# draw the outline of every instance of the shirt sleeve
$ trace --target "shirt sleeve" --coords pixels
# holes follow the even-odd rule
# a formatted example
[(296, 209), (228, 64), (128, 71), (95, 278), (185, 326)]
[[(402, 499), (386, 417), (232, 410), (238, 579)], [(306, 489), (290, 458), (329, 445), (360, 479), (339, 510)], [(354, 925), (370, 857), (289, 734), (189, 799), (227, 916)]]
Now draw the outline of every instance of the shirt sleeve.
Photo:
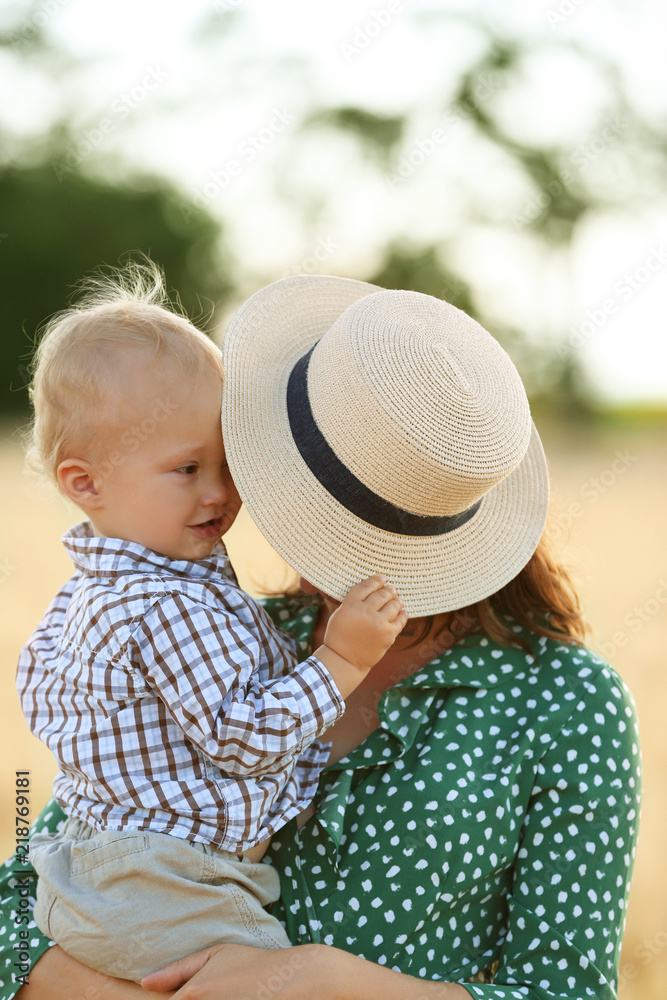
[(492, 985), (463, 984), (471, 995), (482, 1000), (547, 1000), (551, 998), (616, 1000), (617, 976), (629, 888), (636, 847), (641, 789), (638, 729), (634, 703), (625, 684), (606, 666), (579, 687), (575, 710), (541, 760), (522, 835), (508, 907), (508, 930)]
[(265, 775), (282, 770), (289, 761), (300, 754), (344, 713), (344, 702), (329, 671), (314, 655), (296, 665), (290, 674), (264, 682), (260, 677), (264, 649), (260, 640), (234, 614), (211, 608), (181, 594), (170, 594), (155, 604), (134, 631), (135, 660), (146, 682), (157, 694), (183, 734), (226, 774), (241, 777)]

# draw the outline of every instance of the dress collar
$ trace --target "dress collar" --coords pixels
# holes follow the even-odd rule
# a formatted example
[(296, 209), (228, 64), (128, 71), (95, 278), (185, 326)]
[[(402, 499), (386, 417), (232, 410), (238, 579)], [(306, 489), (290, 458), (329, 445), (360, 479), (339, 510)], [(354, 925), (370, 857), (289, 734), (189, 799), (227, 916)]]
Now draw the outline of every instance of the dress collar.
[(95, 535), (90, 520), (76, 525), (62, 536), (63, 543), (78, 570), (87, 576), (111, 577), (134, 573), (155, 575), (166, 574), (194, 578), (208, 578), (222, 575), (234, 583), (235, 579), (223, 542), (218, 542), (210, 556), (199, 560), (173, 560), (137, 543), (115, 538), (100, 537)]
[[(536, 670), (535, 659), (520, 648), (504, 646), (485, 636), (471, 635), (461, 639), (426, 665), (388, 689), (394, 691), (405, 689), (434, 689), (446, 687), (459, 687), (492, 688), (502, 685), (517, 675)], [(320, 606), (314, 601), (297, 597), (270, 599), (264, 603), (278, 625), (295, 635), (300, 655), (311, 655), (312, 637)], [(507, 625), (533, 649), (537, 658), (548, 640), (527, 631), (508, 618)]]
[[(392, 690), (399, 689), (455, 687), (493, 688), (502, 685), (515, 676), (535, 669), (535, 658), (521, 648), (504, 646), (485, 636), (471, 635), (459, 640), (424, 667), (399, 682)], [(538, 651), (546, 640), (528, 633), (516, 626), (517, 635)]]

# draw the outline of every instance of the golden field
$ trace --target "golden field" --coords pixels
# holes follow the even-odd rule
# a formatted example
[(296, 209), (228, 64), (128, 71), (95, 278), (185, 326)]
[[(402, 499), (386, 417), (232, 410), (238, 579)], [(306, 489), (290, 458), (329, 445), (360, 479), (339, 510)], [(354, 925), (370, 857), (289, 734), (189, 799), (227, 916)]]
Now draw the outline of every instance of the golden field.
[[(625, 425), (622, 429), (592, 432), (581, 428), (542, 431), (552, 473), (554, 529), (564, 561), (573, 570), (594, 635), (589, 643), (610, 660), (634, 692), (642, 727), (644, 768), (644, 809), (621, 971), (620, 1000), (664, 1000), (667, 977), (667, 661), (667, 430), (635, 430)], [(0, 749), (2, 756), (0, 854), (7, 857), (14, 849), (14, 778), (16, 770), (31, 770), (32, 816), (36, 816), (48, 797), (55, 768), (49, 753), (31, 736), (22, 717), (14, 687), (14, 672), (17, 653), (61, 583), (70, 575), (70, 564), (58, 539), (63, 530), (81, 518), (59, 499), (41, 500), (22, 473), (22, 453), (11, 428), (6, 427), (0, 442), (0, 644), (5, 671), (0, 712)], [(227, 541), (242, 584), (255, 593), (259, 585), (279, 589), (287, 579), (286, 568), (243, 513)]]

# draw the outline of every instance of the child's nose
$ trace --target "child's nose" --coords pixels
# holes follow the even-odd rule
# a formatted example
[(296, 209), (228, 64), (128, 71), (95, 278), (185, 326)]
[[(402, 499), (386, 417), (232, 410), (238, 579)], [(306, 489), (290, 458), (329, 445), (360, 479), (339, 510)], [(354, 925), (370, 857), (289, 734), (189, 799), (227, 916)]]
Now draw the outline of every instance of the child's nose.
[(211, 477), (204, 494), (204, 502), (210, 504), (216, 504), (225, 503), (229, 497), (229, 489), (228, 478), (225, 474), (223, 470)]

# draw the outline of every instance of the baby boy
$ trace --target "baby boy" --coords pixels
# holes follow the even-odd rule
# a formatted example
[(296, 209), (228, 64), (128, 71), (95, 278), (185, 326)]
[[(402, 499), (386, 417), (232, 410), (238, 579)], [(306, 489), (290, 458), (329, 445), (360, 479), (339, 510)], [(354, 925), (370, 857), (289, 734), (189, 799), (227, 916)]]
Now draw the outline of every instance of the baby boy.
[(39, 346), (31, 392), (35, 413), (30, 458), (89, 518), (62, 537), (78, 571), (68, 586), (66, 607), (54, 602), (21, 654), (16, 682), (31, 730), (54, 752), (60, 766), (53, 792), (68, 817), (58, 836), (34, 835), (30, 856), (39, 878), (35, 918), (40, 929), (80, 961), (107, 974), (136, 981), (178, 957), (223, 941), (273, 948), (290, 946), (283, 928), (265, 909), (279, 894), (278, 872), (260, 860), (272, 835), (311, 802), (328, 752), (321, 735), (344, 713), (344, 701), (393, 642), (408, 620), (395, 591), (378, 575), (355, 586), (329, 622), (322, 646), (298, 664), (292, 640), (277, 630), (260, 606), (239, 588), (220, 538), (235, 519), (241, 503), (227, 468), (220, 423), (223, 376), (219, 348), (167, 305), (159, 271), (148, 265), (97, 285), (78, 305), (52, 319)]

